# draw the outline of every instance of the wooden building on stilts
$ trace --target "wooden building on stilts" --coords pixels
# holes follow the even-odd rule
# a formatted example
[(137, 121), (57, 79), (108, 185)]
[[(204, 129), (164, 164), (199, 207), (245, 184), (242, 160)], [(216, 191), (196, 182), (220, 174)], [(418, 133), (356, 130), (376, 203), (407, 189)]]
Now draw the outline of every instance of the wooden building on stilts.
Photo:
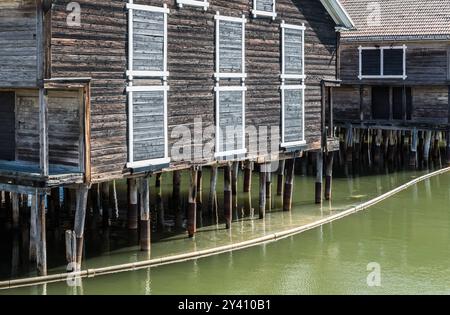
[[(197, 204), (202, 202), (202, 167), (212, 167), (210, 206), (217, 206), (216, 185), (218, 168), (224, 168), (224, 203), (226, 226), (231, 227), (233, 200), (236, 196), (238, 171), (244, 169), (244, 191), (250, 191), (252, 169), (259, 164), (261, 193), (260, 217), (264, 218), (266, 197), (271, 197), (272, 175), (277, 175), (277, 195), (284, 195), (284, 210), (292, 210), (294, 159), (309, 151), (317, 153), (318, 168), (316, 201), (321, 203), (323, 168), (327, 164), (328, 199), (331, 192), (332, 151), (339, 147), (334, 134), (332, 100), (333, 91), (339, 84), (337, 78), (338, 34), (343, 29), (351, 29), (353, 24), (338, 0), (77, 0), (3, 0), (0, 4), (0, 129), (2, 148), (0, 152), (0, 189), (14, 201), (21, 195), (32, 196), (30, 219), (31, 259), (37, 259), (39, 274), (46, 275), (46, 219), (62, 211), (74, 211), (73, 228), (66, 232), (67, 260), (79, 269), (83, 254), (83, 241), (88, 201), (100, 204), (103, 225), (107, 228), (116, 215), (111, 202), (116, 180), (128, 180), (128, 229), (140, 231), (141, 250), (150, 251), (150, 176), (157, 177), (157, 190), (161, 183), (161, 173), (173, 172), (173, 204), (180, 203), (181, 170), (190, 172), (187, 223), (188, 236), (195, 236)], [(100, 209), (93, 213), (100, 217)]]
[(375, 2), (368, 0), (343, 0), (342, 4), (355, 22), (356, 30), (342, 32), (339, 49), (341, 87), (336, 89), (334, 97), (334, 114), (335, 122), (339, 127), (345, 161), (362, 160), (367, 164), (388, 162), (403, 166), (419, 167), (426, 166), (429, 161), (442, 161), (450, 163), (450, 102), (449, 97), (450, 83), (450, 22), (447, 17), (450, 16), (450, 1), (381, 0)]

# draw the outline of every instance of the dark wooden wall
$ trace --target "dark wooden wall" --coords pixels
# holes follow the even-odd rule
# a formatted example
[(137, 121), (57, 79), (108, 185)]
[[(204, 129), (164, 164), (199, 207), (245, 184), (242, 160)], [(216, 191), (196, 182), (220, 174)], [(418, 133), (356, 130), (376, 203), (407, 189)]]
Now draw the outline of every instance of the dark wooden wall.
[[(334, 80), (336, 69), (335, 61), (336, 37), (333, 21), (328, 15), (319, 0), (277, 0), (278, 17), (275, 21), (265, 18), (252, 19), (250, 12), (253, 6), (253, 0), (211, 0), (209, 10), (205, 13), (202, 8), (185, 6), (182, 10), (177, 7), (174, 0), (138, 0), (134, 3), (160, 6), (164, 3), (168, 4), (171, 12), (168, 18), (168, 65), (170, 90), (168, 95), (169, 136), (176, 126), (183, 125), (193, 129), (195, 121), (201, 118), (204, 128), (214, 123), (214, 103), (215, 39), (214, 16), (218, 10), (223, 15), (238, 17), (244, 12), (249, 22), (246, 29), (246, 67), (248, 75), (246, 101), (246, 125), (280, 126), (281, 107), (280, 90), (280, 24), (282, 19), (291, 24), (305, 23), (307, 28), (305, 42), (307, 86), (306, 95), (306, 138), (310, 148), (317, 148), (320, 144), (320, 110), (321, 104), (320, 81), (325, 78)], [(127, 159), (127, 109), (125, 89), (126, 85), (125, 74), (127, 67), (127, 13), (125, 9), (125, 0), (100, 1), (96, 0), (79, 0), (82, 12), (81, 27), (67, 27), (66, 22), (67, 13), (65, 9), (70, 0), (56, 0), (53, 10), (52, 37), (52, 77), (92, 77), (91, 103), (92, 111), (92, 181), (99, 181), (122, 176)], [(169, 138), (172, 145), (178, 139)]]

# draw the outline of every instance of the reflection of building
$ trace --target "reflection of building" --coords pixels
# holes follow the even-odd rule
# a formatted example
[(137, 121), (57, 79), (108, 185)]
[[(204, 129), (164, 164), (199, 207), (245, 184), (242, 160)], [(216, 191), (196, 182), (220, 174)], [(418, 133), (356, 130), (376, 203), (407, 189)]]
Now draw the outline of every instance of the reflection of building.
[[(100, 183), (103, 203), (108, 203), (109, 182), (125, 178), (129, 179), (130, 201), (130, 228), (137, 228), (137, 186), (141, 194), (142, 247), (148, 250), (149, 244), (148, 174), (192, 169), (192, 178), (197, 178), (198, 167), (209, 165), (225, 165), (228, 173), (231, 169), (229, 162), (249, 161), (260, 163), (270, 163), (272, 155), (262, 155), (250, 150), (253, 144), (246, 140), (245, 130), (249, 127), (276, 126), (281, 130), (277, 137), (282, 146), (276, 148), (282, 159), (291, 160), (303, 151), (319, 151), (324, 147), (322, 118), (323, 96), (331, 85), (336, 85), (336, 28), (352, 27), (351, 21), (337, 0), (297, 1), (285, 0), (227, 1), (185, 0), (170, 1), (156, 0), (115, 1), (23, 0), (3, 0), (0, 5), (0, 122), (1, 143), (0, 168), (1, 190), (11, 192), (15, 201), (18, 194), (34, 195), (33, 218), (39, 232), (45, 230), (45, 198), (51, 189), (50, 210), (59, 198), (58, 187), (77, 191), (75, 228), (78, 260), (81, 254), (87, 195), (91, 185)], [(169, 137), (174, 128), (183, 126), (192, 131), (196, 118), (200, 118), (205, 126), (216, 125), (215, 151), (199, 160), (187, 159), (177, 162), (171, 152), (176, 139)], [(195, 198), (191, 198), (188, 222), (190, 235), (195, 234)], [(239, 134), (228, 139), (223, 133), (227, 126), (235, 127)], [(39, 245), (43, 247), (43, 234), (33, 234)], [(45, 269), (45, 256), (38, 258), (42, 273)], [(104, 223), (109, 224), (108, 211), (104, 210)], [(195, 194), (197, 182), (192, 179), (191, 190)], [(188, 141), (183, 145), (190, 150), (195, 143)], [(41, 247), (38, 256), (46, 251)]]
[[(342, 33), (340, 47), (340, 76), (343, 86), (335, 91), (335, 119), (340, 126), (352, 124), (352, 127), (363, 129), (359, 134), (367, 136), (368, 130), (372, 129), (372, 135), (376, 136), (378, 130), (384, 130), (383, 141), (394, 136), (394, 141), (399, 142), (404, 140), (413, 145), (412, 150), (429, 151), (449, 129), (449, 87), (450, 73), (449, 62), (450, 40), (450, 1), (381, 0), (376, 2), (368, 0), (344, 0), (342, 3), (356, 24), (356, 30)], [(418, 137), (414, 137), (416, 127)], [(429, 152), (422, 152), (426, 157)], [(414, 148), (416, 142), (419, 148)]]

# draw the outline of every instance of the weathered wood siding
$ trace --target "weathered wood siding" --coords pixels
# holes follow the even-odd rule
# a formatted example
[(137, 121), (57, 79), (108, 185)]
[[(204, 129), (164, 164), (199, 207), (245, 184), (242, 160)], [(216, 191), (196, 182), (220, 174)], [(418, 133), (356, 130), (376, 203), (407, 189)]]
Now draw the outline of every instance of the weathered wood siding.
[(2, 0), (0, 3), (0, 87), (35, 87), (37, 83), (37, 65), (36, 18), (36, 4), (35, 0)]
[[(282, 19), (291, 24), (305, 24), (307, 28), (305, 40), (307, 87), (305, 95), (306, 113), (306, 139), (310, 148), (317, 148), (320, 144), (321, 93), (320, 79), (335, 79), (335, 61), (336, 37), (333, 21), (326, 12), (319, 0), (277, 0), (278, 17), (275, 22), (268, 18), (252, 18), (253, 0), (212, 0), (206, 13), (203, 9), (189, 6), (179, 9), (175, 0), (135, 0), (137, 4), (161, 6), (166, 2), (171, 10), (168, 19), (168, 68), (170, 75), (168, 82), (170, 89), (168, 96), (169, 134), (178, 126), (185, 126), (193, 130), (195, 123), (202, 121), (203, 129), (215, 123), (214, 79), (215, 63), (215, 23), (214, 16), (218, 10), (221, 15), (239, 17), (244, 13), (249, 21), (246, 26), (246, 71), (248, 75), (246, 82), (246, 124), (256, 126), (280, 126), (281, 109), (280, 80), (281, 67), (280, 24)], [(94, 181), (123, 176), (127, 158), (127, 113), (125, 72), (127, 68), (127, 15), (124, 0), (97, 1), (79, 0), (82, 12), (81, 27), (67, 27), (65, 22), (67, 17), (66, 6), (69, 0), (56, 0), (53, 10), (52, 77), (84, 77), (89, 76), (93, 77), (91, 98), (92, 114), (92, 177)], [(171, 146), (179, 139), (169, 137)]]
[[(81, 170), (82, 144), (82, 95), (81, 91), (66, 91), (50, 90), (48, 93), (48, 115), (49, 137), (49, 163), (52, 164), (74, 167), (74, 170)], [(15, 94), (16, 100), (15, 108), (16, 114), (16, 160), (30, 162), (39, 163), (39, 99), (38, 92), (34, 90), (17, 90)]]
[[(447, 53), (450, 42), (394, 42), (350, 43), (342, 42), (341, 47), (341, 78), (344, 84), (379, 84), (400, 83), (417, 85), (421, 84), (432, 85), (444, 85), (448, 84), (448, 77), (447, 68), (448, 58)], [(404, 44), (407, 46), (406, 55), (406, 70), (407, 78), (405, 81), (401, 80), (373, 79), (358, 80), (359, 70), (359, 54), (358, 47), (389, 46), (400, 46)]]

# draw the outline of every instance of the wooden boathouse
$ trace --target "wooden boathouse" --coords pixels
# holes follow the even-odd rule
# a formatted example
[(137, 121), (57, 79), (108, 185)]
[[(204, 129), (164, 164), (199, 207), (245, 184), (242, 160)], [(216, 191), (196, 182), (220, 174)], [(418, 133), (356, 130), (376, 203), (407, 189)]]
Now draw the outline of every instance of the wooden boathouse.
[[(341, 30), (353, 28), (352, 21), (338, 0), (107, 0), (3, 0), (0, 4), (0, 128), (2, 150), (0, 154), (0, 187), (6, 201), (11, 204), (13, 225), (17, 225), (22, 214), (17, 200), (31, 195), (30, 228), (30, 259), (36, 260), (40, 275), (47, 273), (46, 244), (46, 219), (55, 217), (62, 207), (59, 189), (64, 188), (63, 204), (74, 204), (73, 228), (66, 233), (67, 258), (79, 268), (82, 259), (86, 204), (91, 198), (102, 203), (102, 222), (106, 228), (111, 222), (110, 190), (115, 180), (128, 179), (128, 229), (140, 229), (140, 243), (143, 250), (150, 251), (149, 175), (158, 177), (165, 172), (173, 172), (174, 200), (180, 197), (180, 171), (188, 170), (190, 174), (187, 228), (189, 237), (195, 236), (197, 203), (201, 189), (202, 167), (211, 167), (214, 181), (219, 167), (224, 169), (224, 209), (227, 228), (231, 226), (232, 196), (236, 194), (237, 173), (240, 165), (245, 171), (244, 190), (249, 191), (253, 166), (260, 165), (260, 217), (264, 218), (266, 196), (270, 198), (271, 172), (278, 174), (278, 195), (284, 194), (284, 210), (291, 210), (295, 158), (306, 152), (316, 152), (318, 164), (316, 202), (322, 202), (323, 158), (327, 161), (327, 199), (331, 194), (332, 152), (338, 148), (334, 133), (332, 100), (333, 90), (338, 84), (338, 35)], [(194, 134), (200, 125), (202, 137), (187, 141), (182, 137), (186, 132)], [(272, 149), (261, 150), (260, 141), (271, 137)], [(268, 164), (281, 161), (278, 170), (271, 169)], [(235, 130), (231, 138), (224, 130), (230, 126)], [(277, 131), (273, 137), (261, 127)]]
[(366, 162), (394, 159), (398, 157), (404, 165), (419, 166), (427, 163), (430, 159), (445, 156), (445, 145), (447, 149), (447, 161), (450, 161), (450, 106), (449, 93), (450, 71), (450, 1), (379, 0), (375, 2), (368, 0), (345, 0), (341, 2), (354, 21), (357, 29), (342, 33), (339, 52), (341, 86), (334, 93), (335, 122), (341, 129), (341, 140), (347, 153), (347, 160), (367, 158)]

